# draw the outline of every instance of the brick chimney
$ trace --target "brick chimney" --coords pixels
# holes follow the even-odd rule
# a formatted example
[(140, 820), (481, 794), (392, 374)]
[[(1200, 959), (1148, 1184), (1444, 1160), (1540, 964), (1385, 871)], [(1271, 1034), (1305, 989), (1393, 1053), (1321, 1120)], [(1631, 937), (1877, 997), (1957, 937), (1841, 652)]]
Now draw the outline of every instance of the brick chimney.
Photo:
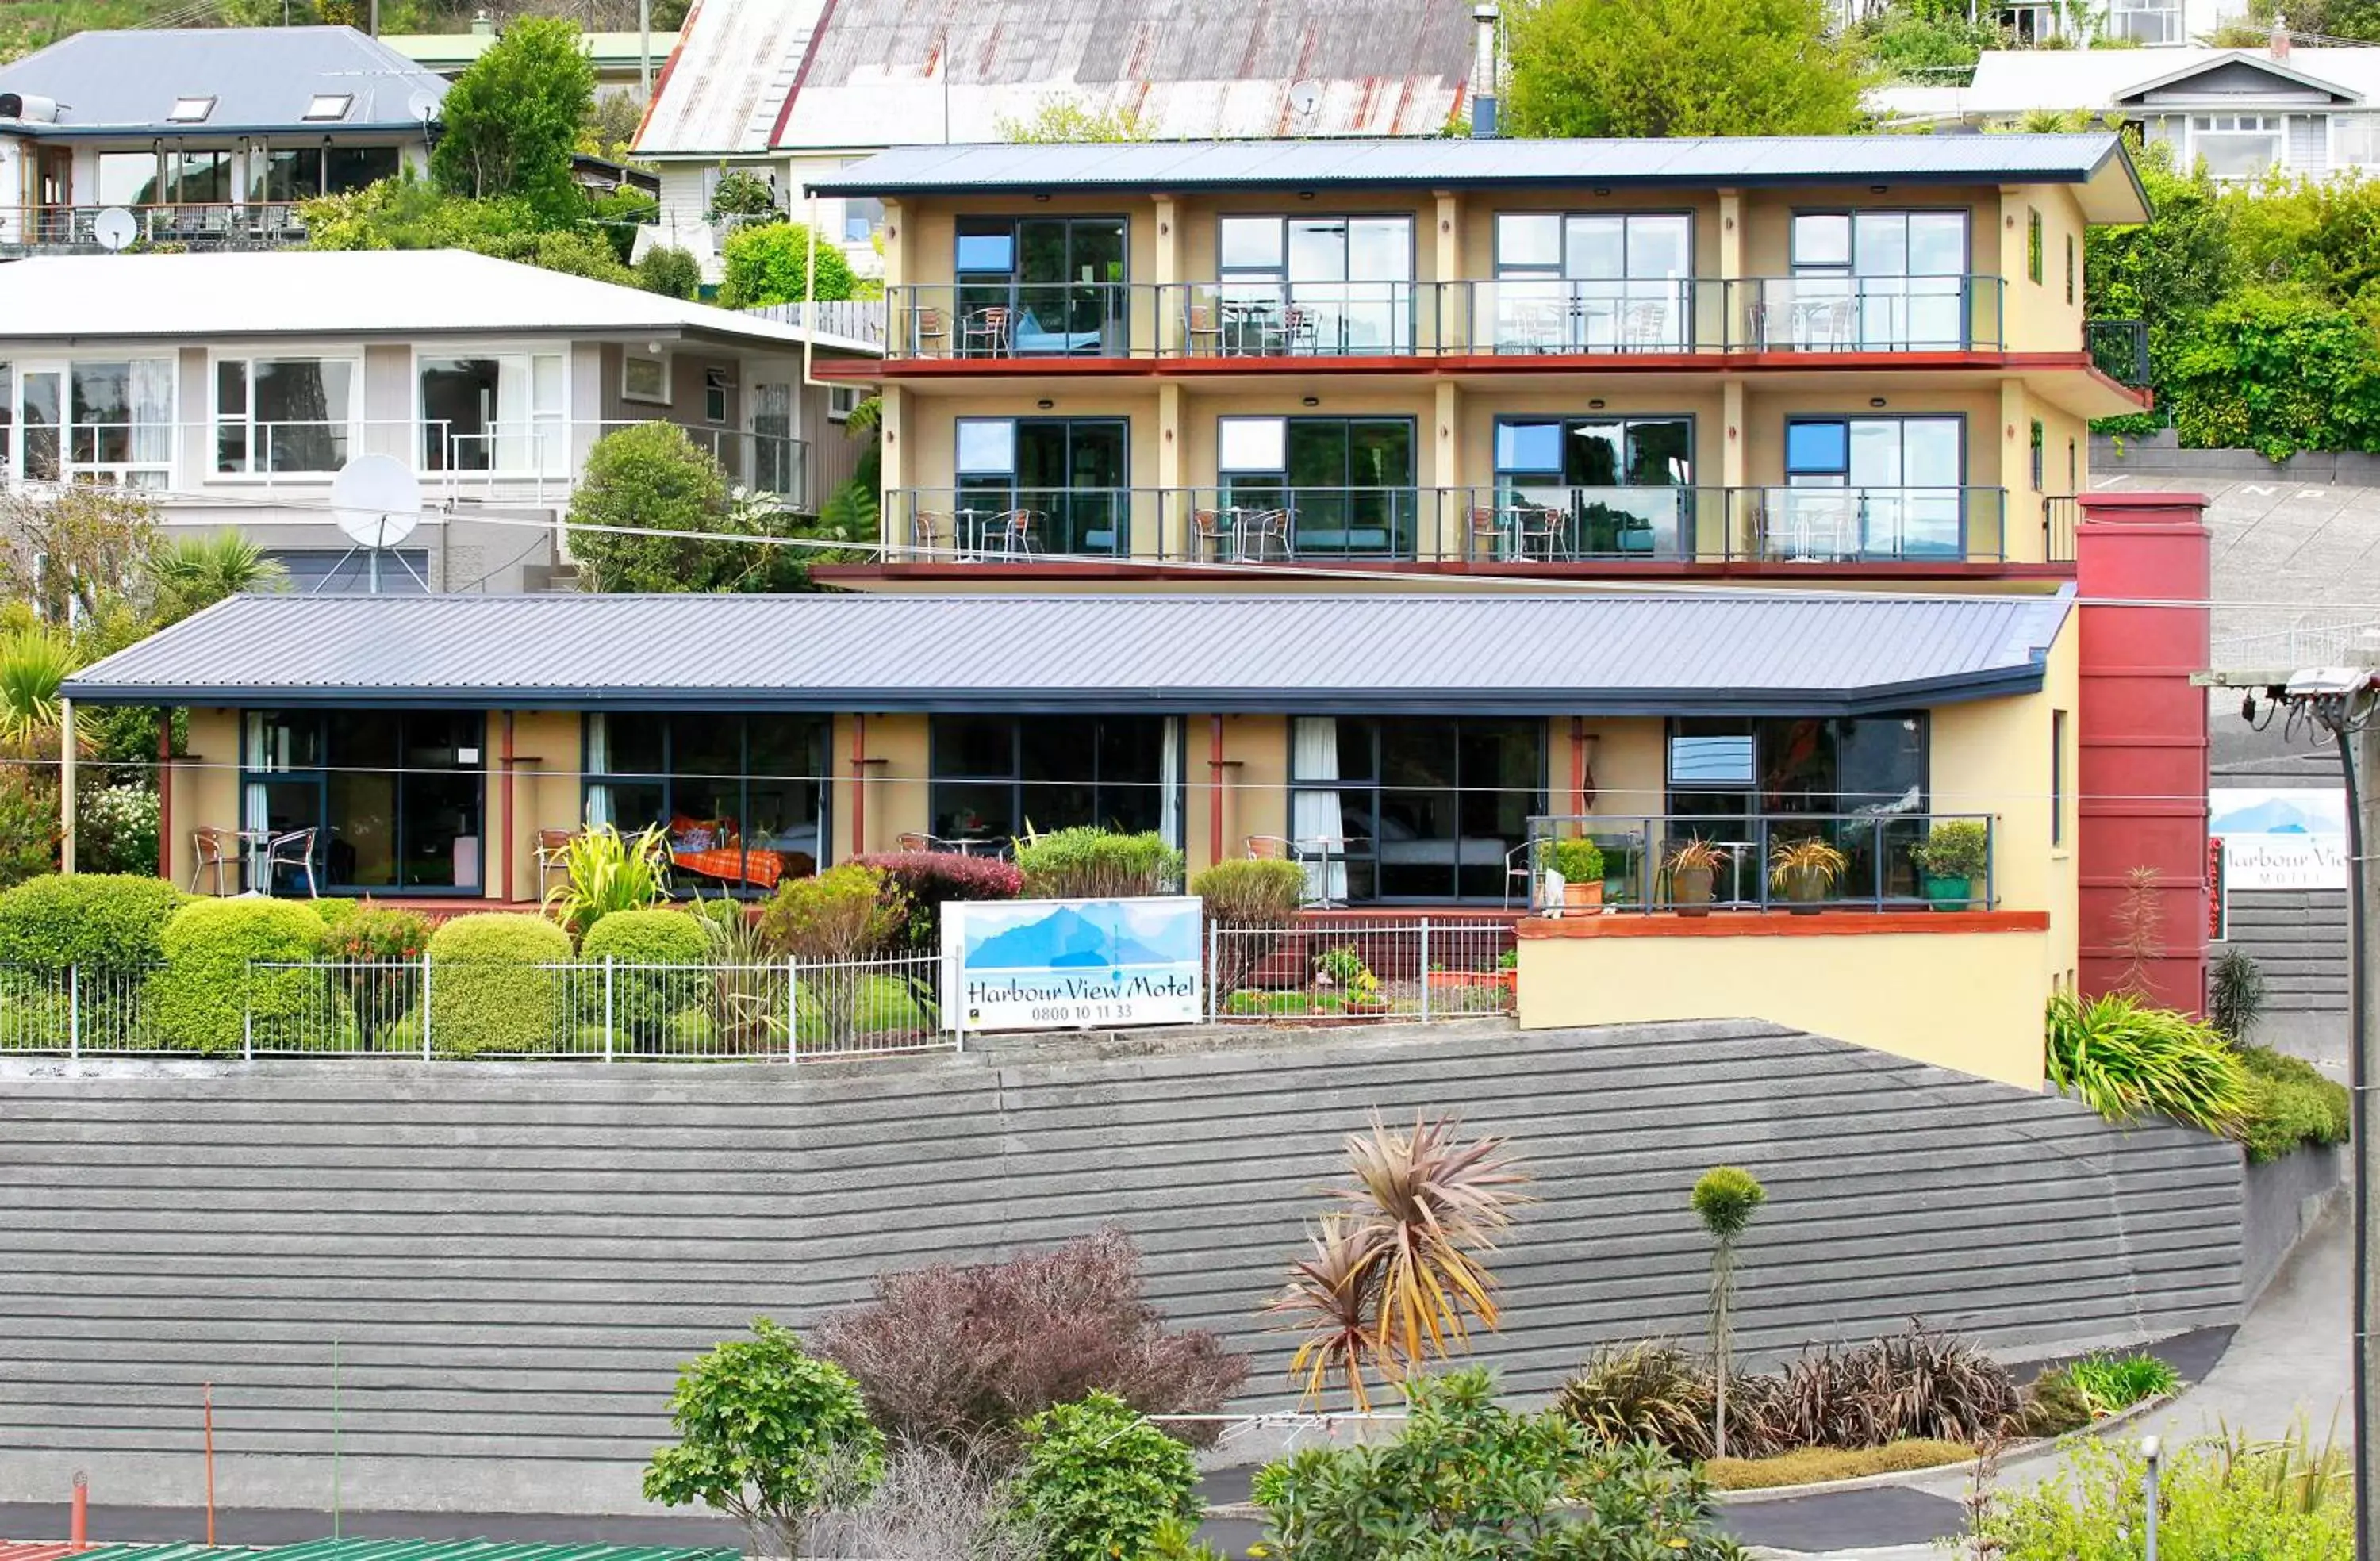
[(2289, 57), (2290, 41), (2285, 15), (2277, 11), (2274, 18), (2269, 41), (2269, 54), (2275, 61), (2285, 61)]

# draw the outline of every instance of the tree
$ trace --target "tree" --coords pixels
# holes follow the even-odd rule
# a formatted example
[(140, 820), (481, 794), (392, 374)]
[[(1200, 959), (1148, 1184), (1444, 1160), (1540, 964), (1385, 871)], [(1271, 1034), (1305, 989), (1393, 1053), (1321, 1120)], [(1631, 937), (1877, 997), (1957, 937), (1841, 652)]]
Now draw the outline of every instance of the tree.
[(1059, 98), (1043, 102), (1031, 115), (1018, 120), (1003, 116), (996, 119), (996, 130), (1003, 141), (1030, 144), (1142, 142), (1153, 139), (1153, 128), (1138, 111), (1127, 105), (1095, 110), (1072, 98)]
[(287, 570), (237, 531), (224, 531), (201, 538), (179, 537), (159, 548), (150, 558), (146, 566), (156, 586), (158, 627), (175, 622), (234, 595), (283, 589), (287, 582)]
[(569, 512), (572, 538), (582, 586), (595, 591), (783, 591), (807, 588), (807, 569), (796, 549), (748, 540), (776, 531), (776, 511), (733, 492), (718, 462), (673, 423), (650, 422), (614, 430), (595, 442)]
[(740, 228), (726, 240), (722, 249), (722, 277), (717, 299), (722, 308), (737, 309), (808, 299), (813, 248), (816, 260), (816, 299), (822, 301), (849, 299), (855, 293), (855, 276), (840, 247), (821, 236), (814, 243), (809, 228), (792, 223), (772, 223)]
[(497, 41), (461, 73), (445, 96), (441, 115), (442, 132), (431, 156), (432, 175), (442, 189), (468, 198), (512, 196), (525, 200), (549, 225), (565, 225), (584, 214), (584, 201), (572, 177), (572, 158), (581, 127), (592, 109), (596, 75), (575, 22), (559, 18), (526, 17), (515, 19)]
[[(803, 1555), (803, 1532), (817, 1516), (863, 1498), (880, 1474), (883, 1439), (867, 1417), (857, 1386), (843, 1369), (807, 1355), (793, 1334), (764, 1317), (754, 1320), (752, 1338), (723, 1342), (682, 1367), (669, 1410), (677, 1442), (655, 1452), (642, 1480), (645, 1498), (672, 1507), (701, 1502), (745, 1523), (756, 1555)], [(763, 1535), (775, 1542), (775, 1548), (762, 1549)]]
[(647, 291), (676, 298), (690, 300), (698, 297), (701, 278), (699, 262), (688, 249), (666, 245), (650, 248), (634, 267), (638, 285)]
[(611, 245), (615, 258), (621, 265), (629, 265), (639, 229), (656, 224), (659, 214), (659, 198), (629, 183), (624, 182), (591, 201), (588, 222)]
[(1511, 14), (1506, 110), (1515, 134), (1532, 137), (1654, 137), (1848, 133), (1863, 123), (1860, 97), (1864, 82), (1855, 40), (1834, 35), (1827, 0), (1526, 0)]
[(1195, 1522), (1202, 1507), (1195, 1494), (1198, 1470), (1190, 1449), (1111, 1394), (1094, 1390), (1079, 1400), (1048, 1408), (1024, 1422), (1025, 1456), (1014, 1483), (1016, 1512), (1040, 1538), (1046, 1561), (1111, 1561), (1117, 1557), (1144, 1558), (1160, 1526), (1170, 1519)]
[(29, 603), (42, 619), (56, 623), (96, 617), (137, 581), (157, 538), (154, 504), (134, 489), (76, 483), (45, 497), (18, 492), (0, 503), (0, 594)]
[(1767, 1196), (1758, 1180), (1740, 1168), (1722, 1166), (1707, 1171), (1695, 1184), (1690, 1195), (1691, 1205), (1713, 1242), (1708, 1313), (1715, 1390), (1713, 1457), (1725, 1458), (1726, 1385), (1731, 1356), (1731, 1315), (1736, 1242)]

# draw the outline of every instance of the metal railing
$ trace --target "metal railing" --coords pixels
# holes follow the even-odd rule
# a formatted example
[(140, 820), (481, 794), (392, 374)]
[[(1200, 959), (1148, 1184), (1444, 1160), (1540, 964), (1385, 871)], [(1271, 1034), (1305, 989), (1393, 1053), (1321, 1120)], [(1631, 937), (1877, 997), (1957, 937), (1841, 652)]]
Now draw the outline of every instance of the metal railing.
[(1306, 487), (1245, 481), (1198, 488), (1039, 488), (994, 483), (890, 490), (883, 502), (887, 561), (1013, 564), (1067, 561), (1299, 565), (1401, 562), (1515, 567), (1660, 563), (1931, 563), (1998, 561), (2010, 556), (2005, 490), (1997, 488), (1594, 487), (1516, 479), (1488, 487)]
[(103, 251), (95, 232), (96, 220), (104, 212), (120, 209), (129, 212), (135, 224), (134, 248), (179, 248), (192, 250), (265, 249), (295, 247), (307, 241), (298, 202), (195, 202), (130, 205), (119, 208), (103, 205), (0, 206), (0, 255)]
[[(1796, 815), (1537, 816), (1528, 819), (1527, 862), (1530, 907), (1538, 914), (1645, 913), (1715, 909), (1755, 912), (1841, 907), (1877, 911), (1923, 908), (1984, 910), (1995, 906), (1996, 821), (1991, 816), (1903, 812), (1895, 802), (1848, 813)], [(1979, 824), (1985, 833), (1981, 877), (1957, 880), (1927, 872), (1916, 853), (1938, 825)], [(1590, 841), (1600, 850), (1604, 871), (1591, 904), (1549, 893), (1558, 841)], [(1780, 882), (1771, 865), (1779, 847), (1818, 841), (1840, 852), (1843, 866), (1813, 894), (1809, 885)], [(1678, 870), (1677, 851), (1690, 841), (1706, 843), (1720, 853), (1706, 890)]]
[(1997, 276), (1803, 275), (1730, 280), (1725, 284), (1725, 346), (1733, 351), (1909, 353), (1997, 350), (2005, 345), (2003, 315), (2004, 281)]
[(869, 299), (846, 299), (795, 302), (752, 306), (740, 312), (827, 334), (871, 343), (880, 348), (885, 345), (887, 312), (881, 301)]
[(1507, 1012), (1512, 1007), (1515, 981), (1513, 932), (1501, 923), (1423, 918), (1303, 925), (1279, 929), (1211, 929), (1208, 938), (1209, 1014), (1218, 1023), (1341, 1023), (1437, 1020)]
[(2085, 323), (2085, 345), (2095, 367), (2119, 383), (2134, 389), (2145, 387), (2150, 383), (2151, 373), (2146, 323), (2137, 320), (2092, 320)]
[(2041, 500), (2043, 512), (2044, 560), (2052, 563), (2071, 563), (2075, 561), (2076, 530), (2080, 518), (2079, 497), (2075, 495), (2043, 495)]
[(1409, 281), (1314, 281), (1238, 279), (1175, 284), (1164, 290), (1161, 312), (1171, 332), (1164, 349), (1183, 357), (1403, 357), (1443, 345), (1429, 330), (1437, 287)]

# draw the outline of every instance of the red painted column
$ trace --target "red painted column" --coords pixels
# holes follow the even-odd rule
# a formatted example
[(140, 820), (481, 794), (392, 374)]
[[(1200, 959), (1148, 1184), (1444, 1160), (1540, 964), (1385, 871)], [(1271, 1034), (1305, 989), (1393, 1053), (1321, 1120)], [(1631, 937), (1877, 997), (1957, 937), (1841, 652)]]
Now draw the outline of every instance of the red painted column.
[[(2076, 715), (2080, 986), (2090, 996), (2123, 986), (2136, 961), (2126, 912), (2146, 898), (2156, 905), (2156, 937), (2134, 983), (2156, 1004), (2197, 1012), (2203, 1005), (2206, 961), (2208, 695), (2189, 680), (2209, 664), (2211, 550), (2202, 495), (2128, 492), (2082, 495), (2077, 537), (2079, 691)], [(2155, 869), (2155, 887), (2144, 895), (2133, 884), (2138, 868)]]

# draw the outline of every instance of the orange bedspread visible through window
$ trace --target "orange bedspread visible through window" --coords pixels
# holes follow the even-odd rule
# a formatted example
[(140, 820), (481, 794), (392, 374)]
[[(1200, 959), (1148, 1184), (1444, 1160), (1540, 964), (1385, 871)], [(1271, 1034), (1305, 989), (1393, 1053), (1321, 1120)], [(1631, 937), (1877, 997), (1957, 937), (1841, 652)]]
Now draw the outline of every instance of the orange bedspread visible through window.
[(732, 845), (700, 850), (672, 849), (672, 861), (678, 866), (721, 879), (744, 882), (761, 888), (773, 888), (783, 875), (783, 860), (776, 853), (759, 850), (746, 853), (740, 846)]

